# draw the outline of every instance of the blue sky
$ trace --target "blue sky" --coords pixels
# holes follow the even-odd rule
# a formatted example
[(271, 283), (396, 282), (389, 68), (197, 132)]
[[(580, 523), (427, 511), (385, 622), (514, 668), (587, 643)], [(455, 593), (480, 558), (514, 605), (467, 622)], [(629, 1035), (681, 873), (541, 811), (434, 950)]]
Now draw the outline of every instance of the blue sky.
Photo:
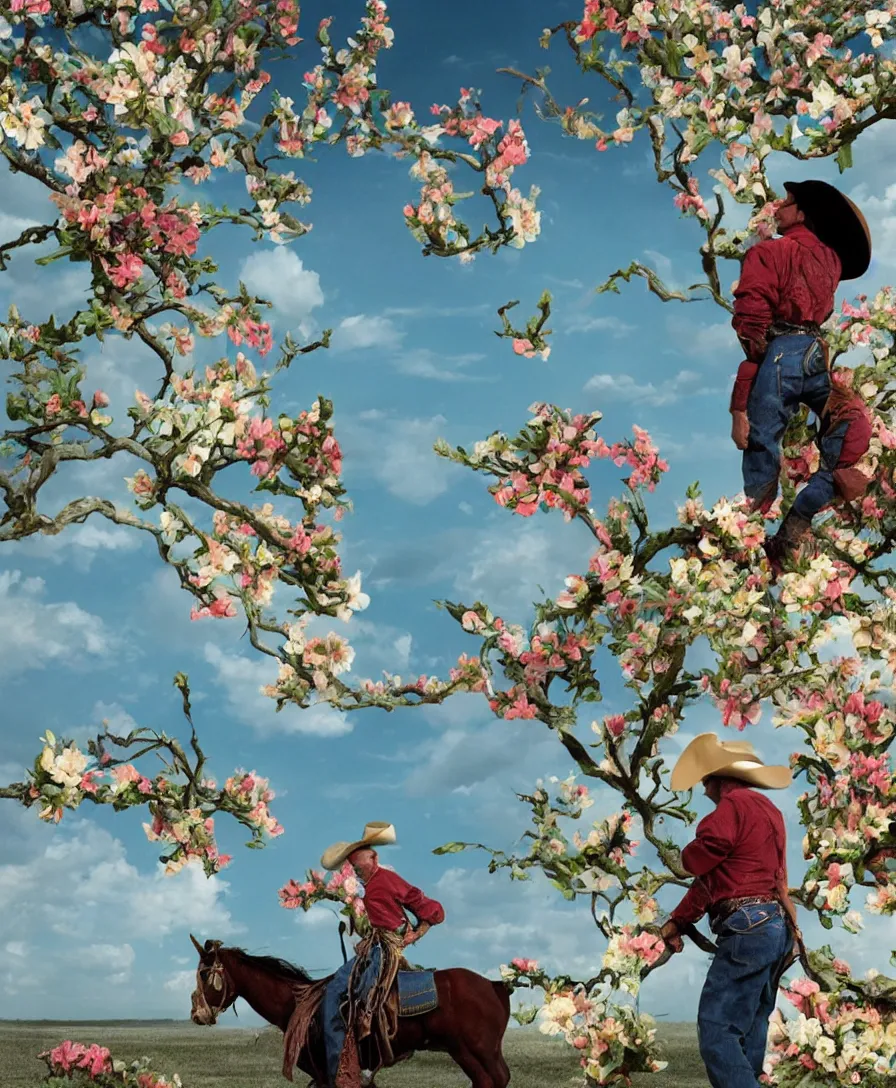
[[(334, 968), (340, 958), (334, 920), (324, 909), (306, 916), (279, 908), (276, 889), (313, 866), (329, 842), (359, 834), (367, 820), (390, 819), (400, 840), (383, 858), (446, 905), (447, 922), (428, 936), (420, 955), (434, 966), (464, 965), (490, 973), (514, 955), (535, 956), (552, 969), (590, 974), (604, 949), (583, 902), (570, 907), (540, 881), (511, 885), (474, 854), (435, 858), (431, 849), (450, 839), (474, 839), (508, 850), (527, 826), (513, 790), (528, 791), (538, 777), (570, 772), (569, 760), (538, 722), (497, 723), (478, 697), (459, 697), (441, 708), (391, 714), (287, 710), (279, 715), (257, 689), (272, 678), (271, 664), (249, 653), (239, 621), (189, 622), (190, 601), (143, 539), (93, 520), (56, 538), (8, 546), (0, 557), (0, 678), (4, 693), (2, 777), (10, 782), (33, 757), (44, 729), (84, 739), (105, 718), (176, 731), (183, 726), (171, 676), (179, 669), (191, 675), (197, 728), (219, 779), (239, 765), (270, 776), (286, 834), (262, 852), (241, 851), (239, 830), (219, 820), (221, 845), (236, 859), (212, 882), (193, 871), (163, 879), (141, 828), (143, 814), (83, 810), (54, 829), (9, 804), (0, 808), (1, 1017), (187, 1016), (195, 960), (188, 932), (287, 957), (317, 972)], [(739, 456), (728, 438), (727, 397), (738, 350), (725, 313), (709, 304), (663, 305), (638, 281), (620, 295), (594, 295), (594, 285), (638, 257), (681, 285), (700, 279), (696, 226), (678, 218), (668, 190), (657, 186), (645, 142), (601, 154), (535, 119), (529, 105), (522, 118), (534, 156), (514, 180), (541, 186), (542, 236), (536, 244), (464, 265), (423, 257), (404, 226), (401, 208), (418, 191), (405, 163), (379, 156), (350, 161), (340, 148), (291, 165), (313, 188), (311, 233), (289, 248), (251, 242), (248, 234), (224, 229), (210, 242), (228, 287), (240, 278), (274, 302), (274, 334), (334, 328), (332, 349), (299, 360), (277, 382), (276, 407), (299, 411), (321, 393), (333, 399), (353, 512), (343, 523), (345, 571), (360, 569), (372, 604), (346, 630), (357, 650), (356, 675), (443, 673), (471, 642), (433, 600), (484, 600), (509, 619), (526, 623), (539, 586), (554, 596), (568, 573), (585, 570), (591, 549), (584, 529), (545, 514), (523, 521), (496, 507), (481, 479), (437, 459), (430, 449), (437, 436), (465, 446), (498, 428), (515, 434), (536, 399), (605, 415), (600, 431), (610, 442), (629, 435), (633, 421), (648, 428), (673, 467), (649, 505), (656, 524), (669, 524), (688, 483), (699, 478), (709, 499), (739, 491)], [(433, 5), (397, 0), (389, 5), (397, 42), (380, 64), (380, 83), (423, 114), (431, 103), (455, 102), (460, 86), (481, 88), (484, 111), (497, 118), (514, 115), (519, 84), (494, 69), (552, 64), (557, 99), (605, 104), (598, 81), (577, 76), (559, 44), (547, 55), (537, 47), (542, 26), (573, 14), (569, 4)], [(896, 258), (896, 156), (891, 127), (862, 138), (844, 188), (862, 204), (875, 234), (876, 261), (858, 290), (890, 283)], [(33, 321), (70, 313), (82, 300), (86, 279), (77, 265), (40, 270), (18, 255), (0, 285), (0, 306), (13, 301)], [(138, 344), (113, 339), (83, 345), (88, 382), (109, 392), (120, 419), (136, 388), (154, 386), (154, 361)], [(528, 315), (545, 287), (554, 294), (552, 358), (523, 360), (496, 336), (498, 307), (514, 298)], [(655, 975), (643, 992), (642, 1008), (675, 1019), (694, 1017), (703, 958), (692, 950)], [(123, 498), (128, 462), (74, 468), (45, 491), (48, 511), (79, 493)], [(44, 192), (19, 175), (4, 179), (3, 237), (49, 215)], [(796, 739), (773, 731), (767, 716), (750, 736), (766, 759), (786, 758)], [(670, 758), (694, 733), (719, 727), (710, 705), (699, 707), (669, 744)], [(595, 509), (620, 491), (619, 471), (601, 462), (591, 472)], [(602, 661), (606, 714), (627, 707), (612, 661)], [(834, 165), (778, 164), (772, 178), (837, 177)], [(285, 91), (317, 58), (313, 41), (300, 49), (299, 67), (274, 69)], [(856, 965), (871, 966), (875, 929), (841, 947)], [(791, 818), (791, 866), (799, 872), (801, 838), (793, 809), (797, 788), (779, 799)], [(213, 185), (215, 200), (235, 202), (241, 191), (227, 177)], [(311, 2), (302, 11), (307, 36), (327, 7)], [(197, 348), (197, 360), (215, 359), (229, 347), (221, 340)], [(617, 808), (613, 795), (597, 797), (595, 819)], [(355, 25), (340, 13), (334, 39)], [(474, 228), (489, 213), (467, 211)]]

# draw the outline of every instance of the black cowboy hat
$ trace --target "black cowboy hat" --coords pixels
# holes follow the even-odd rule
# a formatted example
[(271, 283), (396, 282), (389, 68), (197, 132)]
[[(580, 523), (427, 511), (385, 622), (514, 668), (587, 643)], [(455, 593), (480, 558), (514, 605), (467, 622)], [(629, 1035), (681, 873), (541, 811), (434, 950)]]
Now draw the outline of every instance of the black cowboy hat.
[(842, 267), (841, 281), (856, 279), (863, 275), (869, 267), (871, 258), (871, 235), (863, 214), (851, 200), (830, 184), (816, 179), (802, 182), (788, 182), (784, 184), (785, 190), (793, 196), (797, 205), (811, 220), (814, 233), (839, 255)]

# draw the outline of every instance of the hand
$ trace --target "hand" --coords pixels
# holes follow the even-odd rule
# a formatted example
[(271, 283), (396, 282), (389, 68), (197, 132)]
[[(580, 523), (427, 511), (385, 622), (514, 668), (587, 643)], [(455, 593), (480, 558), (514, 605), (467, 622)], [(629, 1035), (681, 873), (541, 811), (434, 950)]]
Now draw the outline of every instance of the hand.
[(736, 447), (740, 450), (746, 450), (748, 443), (750, 430), (750, 426), (746, 412), (740, 411), (731, 412), (732, 416), (732, 426), (731, 437)]
[(400, 947), (405, 948), (414, 943), (417, 938), (417, 932), (409, 929), (402, 939)]
[(683, 951), (683, 941), (679, 933), (677, 925), (674, 920), (669, 919), (663, 926), (660, 932), (660, 935), (666, 945), (670, 947), (675, 954)]

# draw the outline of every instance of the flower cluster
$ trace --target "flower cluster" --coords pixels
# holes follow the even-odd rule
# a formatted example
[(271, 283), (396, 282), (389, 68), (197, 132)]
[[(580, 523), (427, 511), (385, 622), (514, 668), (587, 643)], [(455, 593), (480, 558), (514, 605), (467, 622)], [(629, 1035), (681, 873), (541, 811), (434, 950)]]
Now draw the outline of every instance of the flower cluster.
[(148, 1058), (143, 1058), (127, 1063), (123, 1060), (113, 1059), (108, 1049), (97, 1044), (87, 1044), (67, 1040), (38, 1056), (47, 1063), (48, 1073), (43, 1083), (46, 1088), (55, 1088), (59, 1085), (85, 1086), (89, 1085), (95, 1088), (183, 1088), (180, 1075), (164, 1076), (151, 1070)]
[[(675, 156), (681, 166), (693, 162), (711, 143), (722, 147), (724, 168), (712, 172), (739, 201), (763, 204), (768, 196), (762, 165), (770, 152), (801, 146), (810, 157), (838, 151), (837, 136), (856, 119), (880, 110), (893, 78), (889, 62), (878, 50), (896, 32), (889, 12), (835, 3), (829, 5), (831, 19), (813, 33), (792, 33), (801, 11), (795, 0), (750, 12), (708, 0), (685, 0), (668, 9), (650, 3), (618, 4), (613, 0), (585, 0), (583, 15), (569, 41), (583, 69), (599, 72), (618, 89), (628, 70), (634, 69), (652, 102), (643, 106), (636, 86), (626, 107), (616, 116), (616, 129), (601, 129), (580, 106), (562, 113), (563, 129), (578, 138), (595, 140), (599, 150), (631, 142), (636, 131), (646, 128), (655, 146), (663, 146), (665, 123), (674, 122), (681, 131), (682, 143)], [(710, 219), (693, 177), (684, 184), (676, 177), (676, 204), (705, 219)], [(873, 51), (855, 52), (844, 44), (863, 32), (869, 34)], [(617, 49), (634, 59), (617, 59), (612, 51)], [(662, 48), (675, 44), (675, 60)], [(850, 165), (845, 152), (840, 165)]]
[(587, 508), (591, 495), (590, 488), (581, 471), (596, 456), (604, 456), (605, 443), (595, 435), (594, 427), (602, 414), (574, 415), (549, 404), (537, 403), (530, 406), (533, 417), (518, 437), (512, 440), (499, 432), (475, 444), (472, 453), (453, 448), (441, 439), (434, 446), (438, 454), (474, 469), (495, 475), (500, 481), (488, 488), (497, 503), (522, 516), (530, 516), (539, 509), (560, 508), (566, 520), (571, 520)]
[[(800, 978), (790, 983), (782, 992), (797, 1010), (797, 1017), (785, 1018), (778, 1009), (773, 1013), (770, 1024), (769, 1043), (770, 1050), (765, 1069), (779, 1088), (794, 1088), (798, 1084), (811, 1088), (826, 1084), (858, 1084), (881, 1088), (891, 1084), (896, 1071), (896, 1019), (892, 1007), (869, 1000), (862, 995), (851, 998), (836, 991), (823, 991), (817, 982), (807, 978)], [(850, 965), (835, 959), (832, 964), (832, 973), (836, 982), (849, 986)]]
[(631, 1084), (631, 1074), (639, 1072), (661, 1072), (669, 1064), (658, 1058), (655, 1021), (648, 1014), (640, 1014), (629, 1006), (613, 1006), (596, 995), (588, 995), (579, 990), (560, 990), (547, 994), (540, 1013), (540, 1031), (551, 1036), (561, 1036), (580, 1053), (580, 1063), (589, 1084), (600, 1085)]
[[(110, 805), (117, 811), (146, 805), (153, 819), (143, 825), (148, 840), (163, 843), (168, 849), (162, 858), (167, 876), (173, 874), (195, 859), (208, 875), (214, 875), (230, 862), (230, 856), (219, 852), (215, 839), (214, 813), (228, 813), (252, 832), (251, 847), (263, 846), (265, 839), (279, 835), (283, 830), (267, 809), (274, 796), (265, 779), (241, 771), (229, 779), (220, 791), (213, 780), (200, 777), (203, 756), (198, 753), (198, 764), (192, 767), (179, 743), (147, 729), (134, 731), (128, 738), (116, 738), (105, 732), (89, 743), (86, 754), (74, 742), (56, 738), (49, 730), (43, 738), (44, 746), (29, 772), (28, 781), (4, 789), (3, 795), (17, 799), (27, 807), (38, 805), (40, 819), (59, 823), (66, 809), (76, 810), (85, 800), (98, 805)], [(166, 750), (172, 758), (175, 774), (165, 771), (150, 779), (128, 761), (111, 757), (109, 744), (126, 746), (145, 743), (145, 752)]]
[(352, 930), (363, 936), (369, 927), (364, 904), (362, 886), (350, 863), (346, 862), (341, 869), (326, 876), (321, 872), (309, 870), (303, 883), (291, 879), (279, 892), (281, 906), (287, 909), (301, 909), (306, 912), (319, 902), (332, 902), (338, 904), (342, 915), (349, 921)]

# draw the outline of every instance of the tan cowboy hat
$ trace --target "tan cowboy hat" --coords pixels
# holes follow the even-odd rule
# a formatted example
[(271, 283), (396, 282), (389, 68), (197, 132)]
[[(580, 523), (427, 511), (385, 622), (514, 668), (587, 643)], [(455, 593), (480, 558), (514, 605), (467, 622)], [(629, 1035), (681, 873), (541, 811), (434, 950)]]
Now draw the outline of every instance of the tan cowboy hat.
[(392, 844), (396, 843), (396, 833), (393, 825), (385, 822), (371, 822), (366, 825), (361, 839), (354, 842), (339, 842), (327, 848), (321, 858), (321, 865), (328, 870), (337, 870), (341, 868), (347, 859), (354, 851), (364, 847), (372, 848), (376, 846)]
[(681, 754), (673, 769), (670, 781), (671, 788), (676, 791), (688, 791), (707, 776), (714, 775), (736, 778), (762, 789), (785, 789), (792, 783), (792, 773), (787, 766), (766, 766), (756, 755), (750, 743), (737, 741), (720, 741), (714, 733), (704, 733), (695, 737)]
[(872, 248), (870, 231), (862, 212), (850, 199), (830, 184), (815, 179), (802, 182), (788, 182), (784, 184), (785, 190), (793, 196), (798, 206), (812, 221), (814, 233), (837, 253), (841, 261), (841, 281), (856, 279), (863, 275), (870, 265)]

